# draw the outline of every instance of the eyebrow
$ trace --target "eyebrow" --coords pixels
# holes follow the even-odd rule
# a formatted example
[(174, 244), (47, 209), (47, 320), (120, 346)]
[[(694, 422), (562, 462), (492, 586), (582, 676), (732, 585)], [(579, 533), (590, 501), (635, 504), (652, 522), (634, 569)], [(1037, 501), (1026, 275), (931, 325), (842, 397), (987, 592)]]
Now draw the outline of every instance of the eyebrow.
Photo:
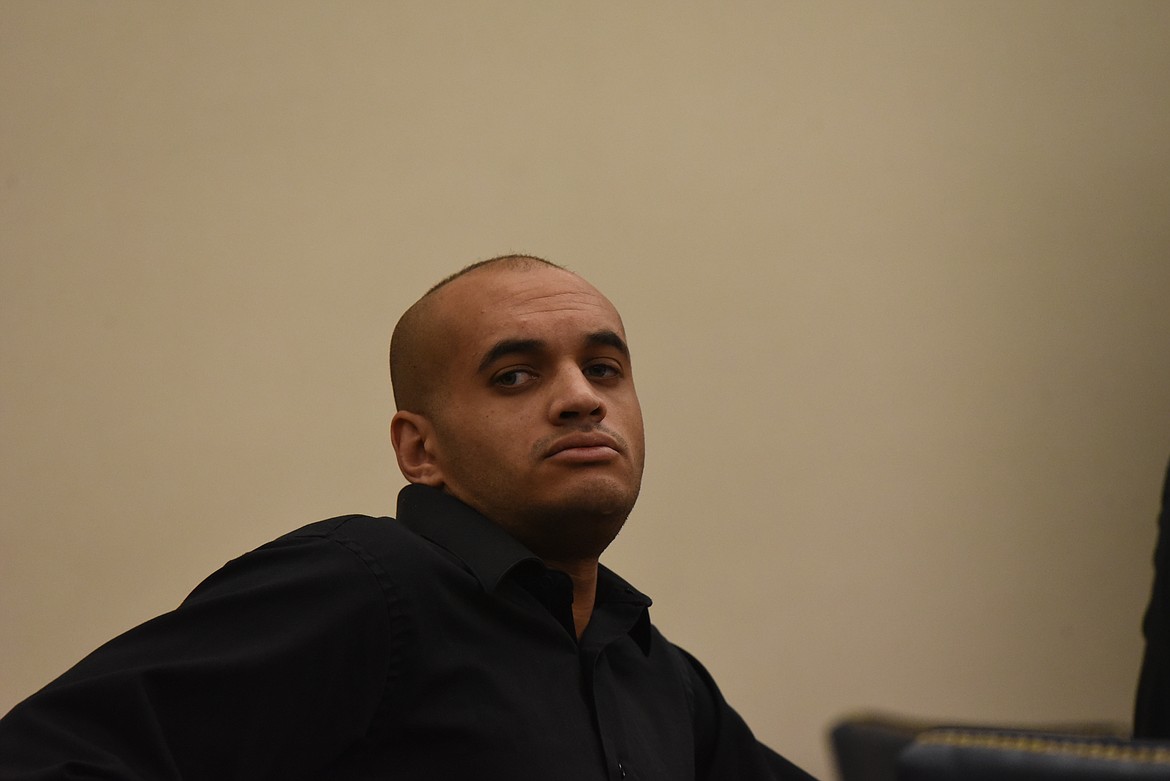
[[(483, 371), (496, 361), (505, 356), (530, 354), (542, 351), (547, 348), (547, 342), (539, 339), (528, 339), (508, 338), (495, 343), (485, 354), (478, 366), (478, 371)], [(609, 330), (601, 330), (587, 335), (584, 341), (587, 346), (606, 346), (617, 350), (628, 359), (630, 355), (629, 349), (625, 342), (616, 332)]]
[(586, 344), (592, 346), (606, 346), (611, 347), (617, 350), (628, 359), (630, 356), (630, 352), (625, 342), (616, 332), (609, 330), (603, 330), (589, 334), (586, 338)]
[(544, 348), (547, 344), (543, 340), (531, 339), (504, 339), (492, 346), (484, 356), (479, 365), (478, 371), (483, 371), (496, 361), (504, 356), (520, 354), (529, 354), (537, 352)]

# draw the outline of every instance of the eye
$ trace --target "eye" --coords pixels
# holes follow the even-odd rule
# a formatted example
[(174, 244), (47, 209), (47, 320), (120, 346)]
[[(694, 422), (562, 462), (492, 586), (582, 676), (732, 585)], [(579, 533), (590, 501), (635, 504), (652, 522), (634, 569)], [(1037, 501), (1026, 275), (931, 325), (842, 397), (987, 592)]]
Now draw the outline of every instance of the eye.
[(492, 380), (493, 384), (505, 388), (513, 388), (521, 386), (535, 379), (535, 374), (527, 369), (509, 369), (494, 376)]
[(613, 379), (621, 376), (621, 370), (617, 367), (609, 363), (603, 362), (599, 362), (586, 365), (582, 370), (585, 375), (591, 379), (596, 380), (604, 380)]

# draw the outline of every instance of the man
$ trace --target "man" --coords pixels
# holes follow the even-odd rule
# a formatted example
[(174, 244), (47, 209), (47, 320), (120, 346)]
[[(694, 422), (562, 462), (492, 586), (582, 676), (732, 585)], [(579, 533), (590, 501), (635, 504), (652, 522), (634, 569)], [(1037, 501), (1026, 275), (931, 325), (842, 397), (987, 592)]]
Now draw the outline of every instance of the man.
[(19, 779), (622, 779), (807, 779), (804, 773), (757, 742), (698, 662), (665, 640), (648, 621), (649, 600), (597, 561), (630, 513), (639, 492), (644, 456), (643, 428), (624, 327), (614, 306), (581, 277), (536, 257), (508, 256), (476, 264), (438, 284), (405, 313), (392, 335), (391, 368), (397, 411), (390, 426), (393, 445), (408, 486), (400, 493), (397, 520), (349, 516), (312, 524), (231, 562), (198, 587), (180, 607), (105, 645), (0, 721), (0, 780)]

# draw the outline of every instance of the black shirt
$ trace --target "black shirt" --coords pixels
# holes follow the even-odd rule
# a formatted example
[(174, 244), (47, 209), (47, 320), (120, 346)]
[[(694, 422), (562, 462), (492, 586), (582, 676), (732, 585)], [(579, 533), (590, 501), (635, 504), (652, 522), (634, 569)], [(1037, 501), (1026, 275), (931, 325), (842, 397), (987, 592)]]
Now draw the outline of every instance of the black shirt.
[(0, 721), (0, 779), (332, 779), (533, 779), (567, 781), (602, 779), (763, 779), (807, 776), (757, 742), (698, 662), (662, 637), (649, 621), (650, 600), (605, 567), (600, 572), (595, 613), (579, 642), (573, 629), (571, 584), (565, 574), (548, 569), (513, 537), (457, 500), (430, 488), (408, 485), (399, 496), (398, 519), (346, 516), (309, 525), (231, 562), (204, 582), (177, 608), (104, 645)]

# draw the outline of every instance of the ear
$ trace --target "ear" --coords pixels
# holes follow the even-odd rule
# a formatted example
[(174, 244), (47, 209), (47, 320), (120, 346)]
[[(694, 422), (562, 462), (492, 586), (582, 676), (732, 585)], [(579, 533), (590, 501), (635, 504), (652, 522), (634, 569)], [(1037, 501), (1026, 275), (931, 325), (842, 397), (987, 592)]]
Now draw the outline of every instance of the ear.
[(426, 485), (436, 488), (442, 488), (444, 484), (442, 473), (436, 458), (436, 440), (433, 427), (427, 418), (420, 414), (400, 410), (393, 417), (390, 424), (390, 436), (400, 470), (409, 483)]

